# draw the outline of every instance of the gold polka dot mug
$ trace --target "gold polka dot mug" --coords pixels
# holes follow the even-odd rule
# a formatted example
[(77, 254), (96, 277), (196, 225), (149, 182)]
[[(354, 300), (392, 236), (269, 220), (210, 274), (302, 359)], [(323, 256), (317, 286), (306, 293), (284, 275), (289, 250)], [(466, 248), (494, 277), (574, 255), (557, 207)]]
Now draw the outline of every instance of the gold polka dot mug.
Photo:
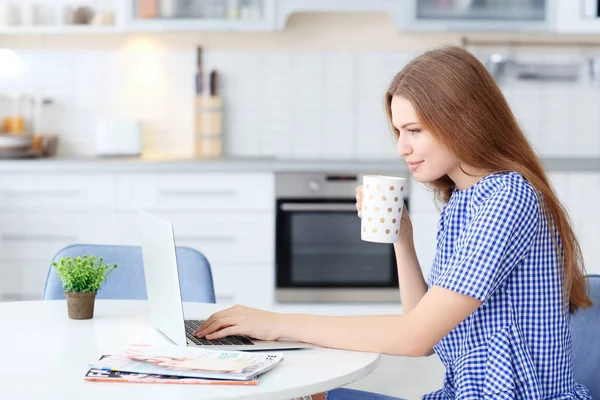
[(398, 240), (400, 227), (400, 223), (403, 207), (403, 198), (406, 182), (405, 178), (387, 176), (365, 175), (363, 178), (362, 194), (363, 192), (362, 207), (361, 234), (361, 239), (365, 241), (381, 243), (394, 243)]

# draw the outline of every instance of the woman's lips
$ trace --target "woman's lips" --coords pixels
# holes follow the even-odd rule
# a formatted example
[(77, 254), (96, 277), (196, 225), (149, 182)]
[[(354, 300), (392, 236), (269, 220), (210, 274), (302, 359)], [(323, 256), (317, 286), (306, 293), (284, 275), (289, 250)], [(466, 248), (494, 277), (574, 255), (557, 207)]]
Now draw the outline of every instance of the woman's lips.
[(424, 161), (420, 161), (418, 162), (409, 162), (408, 164), (410, 171), (415, 171), (423, 162)]

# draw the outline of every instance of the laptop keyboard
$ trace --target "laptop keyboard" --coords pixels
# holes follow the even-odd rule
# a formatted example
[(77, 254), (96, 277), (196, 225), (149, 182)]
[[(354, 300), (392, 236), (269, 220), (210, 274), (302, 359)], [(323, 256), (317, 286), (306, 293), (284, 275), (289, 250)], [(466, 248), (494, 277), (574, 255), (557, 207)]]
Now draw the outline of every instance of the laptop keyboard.
[(199, 338), (193, 335), (193, 332), (205, 321), (201, 320), (185, 320), (186, 337), (191, 341), (197, 345), (204, 345), (208, 346), (215, 345), (255, 345), (248, 337), (242, 336), (227, 336), (223, 338), (210, 340), (203, 338)]

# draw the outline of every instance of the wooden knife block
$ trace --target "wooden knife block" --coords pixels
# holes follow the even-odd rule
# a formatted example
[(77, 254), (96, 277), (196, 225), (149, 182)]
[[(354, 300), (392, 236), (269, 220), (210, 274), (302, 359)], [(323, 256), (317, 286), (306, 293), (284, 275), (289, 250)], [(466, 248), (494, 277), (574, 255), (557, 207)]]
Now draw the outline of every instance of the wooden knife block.
[(223, 102), (221, 97), (217, 96), (196, 96), (195, 101), (195, 115), (194, 138), (195, 156), (205, 158), (217, 158), (222, 156), (223, 150)]

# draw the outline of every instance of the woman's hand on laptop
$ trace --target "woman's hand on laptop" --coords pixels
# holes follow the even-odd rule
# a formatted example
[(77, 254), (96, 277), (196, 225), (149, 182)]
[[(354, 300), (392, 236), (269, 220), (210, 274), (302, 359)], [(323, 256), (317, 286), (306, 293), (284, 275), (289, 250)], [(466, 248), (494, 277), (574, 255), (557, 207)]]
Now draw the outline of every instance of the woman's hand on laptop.
[(276, 340), (280, 338), (282, 315), (277, 313), (237, 305), (218, 312), (210, 316), (193, 334), (199, 338), (216, 339), (233, 335), (242, 335), (261, 340)]

